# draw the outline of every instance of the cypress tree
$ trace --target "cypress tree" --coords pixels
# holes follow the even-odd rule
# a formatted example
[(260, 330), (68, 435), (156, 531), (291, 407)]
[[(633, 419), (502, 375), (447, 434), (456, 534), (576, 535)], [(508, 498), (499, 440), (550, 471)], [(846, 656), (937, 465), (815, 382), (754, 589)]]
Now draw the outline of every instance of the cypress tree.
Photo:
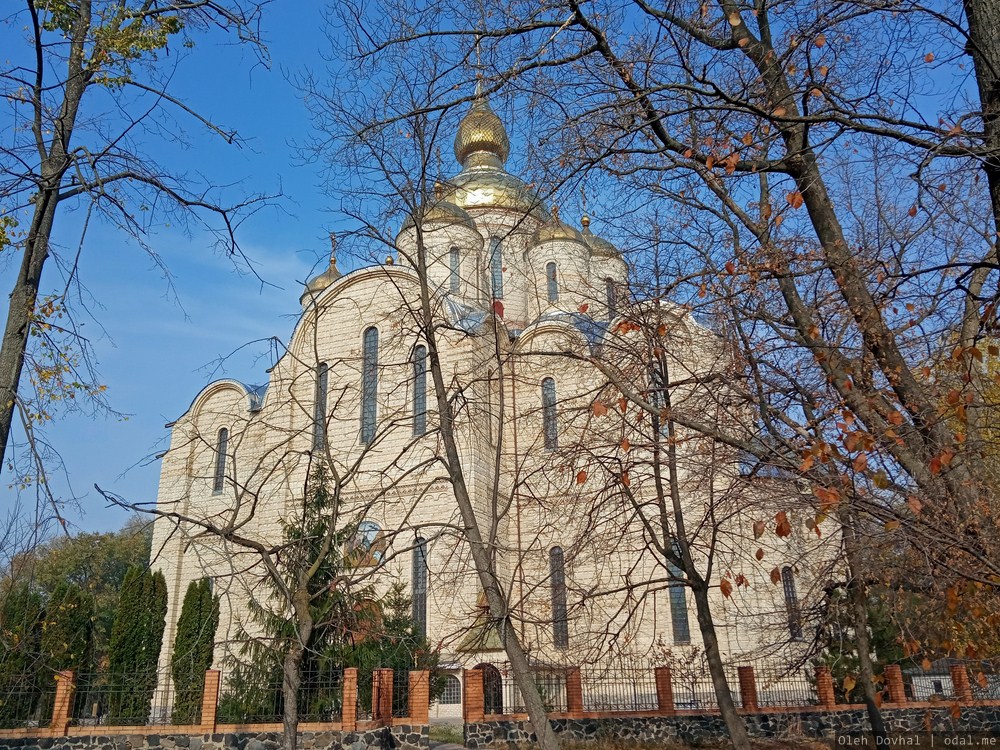
[(165, 580), (161, 572), (152, 573), (135, 565), (126, 574), (112, 630), (109, 651), (110, 692), (109, 699), (109, 720), (115, 723), (144, 723), (149, 718), (153, 695), (157, 684), (157, 664), (162, 641), (167, 603)]
[(196, 722), (199, 717), (206, 670), (211, 666), (214, 646), (214, 640), (219, 619), (219, 599), (213, 596), (209, 579), (203, 578), (189, 584), (178, 620), (171, 669), (174, 687), (174, 706), (172, 720), (174, 724), (188, 724)]
[(95, 618), (93, 597), (72, 583), (62, 582), (53, 590), (46, 605), (41, 628), (40, 646), (45, 665), (52, 671), (72, 670), (79, 675), (85, 668), (89, 667), (92, 653), (94, 617)]
[(35, 714), (45, 675), (41, 669), (39, 654), (39, 642), (41, 630), (42, 604), (40, 596), (26, 585), (19, 585), (0, 595), (0, 691), (0, 727), (8, 728), (23, 726)]

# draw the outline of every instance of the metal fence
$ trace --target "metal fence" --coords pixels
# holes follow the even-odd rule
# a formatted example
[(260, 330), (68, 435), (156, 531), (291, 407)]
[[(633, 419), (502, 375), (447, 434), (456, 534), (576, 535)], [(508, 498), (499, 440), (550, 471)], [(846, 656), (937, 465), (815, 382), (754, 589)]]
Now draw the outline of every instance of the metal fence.
[[(267, 673), (252, 673), (236, 668), (222, 674), (217, 719), (218, 723), (280, 723), (283, 718), (285, 703), (283, 692), (283, 676), (280, 670), (275, 669)], [(342, 715), (343, 699), (343, 670), (339, 667), (317, 668), (303, 672), (297, 696), (299, 722), (324, 722), (339, 721)]]
[(41, 672), (22, 675), (5, 675), (0, 685), (0, 728), (7, 729), (46, 726), (51, 716), (55, 692), (54, 675), (50, 672)]
[(758, 703), (759, 707), (793, 707), (814, 705), (818, 704), (814, 672), (805, 668), (782, 669), (774, 666), (764, 665), (754, 667)]
[(654, 673), (652, 669), (602, 670), (590, 668), (581, 668), (581, 679), (583, 710), (615, 712), (650, 711), (658, 709), (658, 700)]

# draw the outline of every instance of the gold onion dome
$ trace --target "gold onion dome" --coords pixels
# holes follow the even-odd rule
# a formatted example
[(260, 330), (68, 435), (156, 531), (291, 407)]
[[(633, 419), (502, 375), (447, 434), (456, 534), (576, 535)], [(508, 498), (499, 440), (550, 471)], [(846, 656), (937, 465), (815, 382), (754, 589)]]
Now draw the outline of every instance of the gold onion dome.
[(476, 97), (470, 111), (461, 119), (454, 145), (454, 153), (460, 164), (466, 169), (475, 166), (492, 166), (501, 169), (508, 158), (510, 150), (510, 142), (503, 123), (489, 105), (485, 97), (477, 85)]
[(552, 206), (552, 219), (540, 225), (533, 236), (533, 244), (539, 244), (549, 241), (573, 241), (586, 245), (586, 241), (582, 233), (573, 227), (560, 221), (558, 207)]
[(445, 199), (445, 186), (438, 182), (434, 187), (434, 196), (429, 198), (413, 213), (407, 216), (400, 232), (413, 228), (418, 220), (423, 225), (434, 223), (448, 225), (461, 225), (475, 230), (475, 224), (472, 218), (463, 208)]
[(342, 274), (337, 267), (336, 252), (336, 239), (335, 234), (331, 232), (330, 237), (331, 248), (329, 264), (326, 270), (311, 279), (306, 283), (304, 291), (300, 298), (300, 303), (304, 303), (309, 300), (313, 299), (340, 278)]
[(590, 226), (591, 220), (589, 216), (584, 215), (581, 221), (583, 227), (582, 236), (585, 242), (590, 248), (593, 254), (605, 257), (620, 257), (621, 253), (617, 247), (607, 240), (592, 233)]

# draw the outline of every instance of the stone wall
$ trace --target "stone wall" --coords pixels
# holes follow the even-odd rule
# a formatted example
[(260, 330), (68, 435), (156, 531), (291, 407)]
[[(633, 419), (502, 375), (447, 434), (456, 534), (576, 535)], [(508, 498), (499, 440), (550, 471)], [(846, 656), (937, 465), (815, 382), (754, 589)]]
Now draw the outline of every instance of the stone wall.
[[(101, 736), (76, 736), (41, 738), (0, 739), (0, 750), (133, 750), (278, 750), (281, 745), (281, 734), (244, 732), (197, 735), (158, 735), (154, 734)], [(299, 734), (299, 747), (304, 750), (417, 750), (429, 747), (428, 725), (407, 725), (349, 732), (336, 731), (322, 732), (304, 732)]]
[[(671, 740), (696, 743), (724, 738), (727, 733), (720, 714), (690, 714), (680, 712), (669, 716), (633, 716), (590, 718), (558, 718), (552, 720), (553, 728), (561, 736), (572, 740), (617, 739), (638, 743)], [(832, 739), (842, 735), (859, 736), (870, 730), (864, 707), (853, 706), (829, 710), (786, 710), (764, 711), (742, 714), (751, 736), (766, 738), (797, 736)], [(1000, 735), (1000, 704), (961, 706), (956, 710), (953, 704), (912, 704), (905, 707), (883, 707), (882, 714), (892, 732), (903, 734), (936, 732)], [(523, 743), (536, 739), (531, 724), (527, 719), (506, 718), (465, 724), (466, 747), (475, 749), (510, 743)]]

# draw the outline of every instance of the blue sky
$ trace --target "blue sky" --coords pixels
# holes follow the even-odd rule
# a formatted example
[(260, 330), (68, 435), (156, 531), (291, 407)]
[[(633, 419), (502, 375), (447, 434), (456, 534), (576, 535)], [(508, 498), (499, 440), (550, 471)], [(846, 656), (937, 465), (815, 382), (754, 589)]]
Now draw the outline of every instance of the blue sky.
[[(267, 8), (262, 25), (272, 60), (270, 69), (258, 64), (252, 52), (219, 39), (197, 38), (197, 46), (176, 72), (172, 90), (203, 114), (239, 131), (247, 146), (229, 147), (189, 120), (178, 119), (187, 127), (187, 149), (172, 143), (143, 143), (150, 153), (181, 172), (200, 171), (218, 184), (241, 183), (228, 192), (237, 196), (240, 190), (284, 193), (276, 209), (263, 210), (243, 225), (239, 241), (267, 285), (212, 247), (212, 237), (200, 231), (162, 225), (148, 238), (172, 276), (170, 282), (140, 248), (112, 226), (90, 225), (80, 265), (81, 279), (97, 304), (91, 305), (94, 321), (82, 316), (112, 407), (130, 416), (126, 419), (74, 415), (62, 417), (48, 429), (48, 438), (61, 452), (75, 492), (82, 500), (68, 515), (78, 529), (93, 530), (119, 527), (126, 515), (108, 507), (92, 487), (95, 483), (137, 502), (155, 500), (160, 462), (147, 459), (165, 449), (169, 431), (163, 426), (183, 413), (201, 387), (219, 377), (232, 377), (252, 384), (266, 382), (267, 344), (251, 346), (232, 357), (218, 370), (218, 360), (246, 343), (276, 335), (286, 340), (298, 313), (299, 284), (328, 252), (327, 232), (337, 224), (322, 189), (318, 166), (298, 164), (293, 144), (309, 136), (311, 125), (300, 95), (288, 78), (309, 68), (322, 75), (325, 64), (319, 54), (327, 48), (319, 3), (279, 0)], [(55, 241), (72, 248), (78, 242), (82, 212), (62, 213)], [(20, 26), (0, 23), (0, 56), (14, 58), (24, 46)], [(0, 258), (0, 285), (9, 290), (19, 259)], [(56, 268), (49, 264), (42, 287), (59, 285)], [(2, 483), (0, 507), (14, 502), (15, 492)], [(59, 481), (57, 491), (65, 496), (69, 490)]]

